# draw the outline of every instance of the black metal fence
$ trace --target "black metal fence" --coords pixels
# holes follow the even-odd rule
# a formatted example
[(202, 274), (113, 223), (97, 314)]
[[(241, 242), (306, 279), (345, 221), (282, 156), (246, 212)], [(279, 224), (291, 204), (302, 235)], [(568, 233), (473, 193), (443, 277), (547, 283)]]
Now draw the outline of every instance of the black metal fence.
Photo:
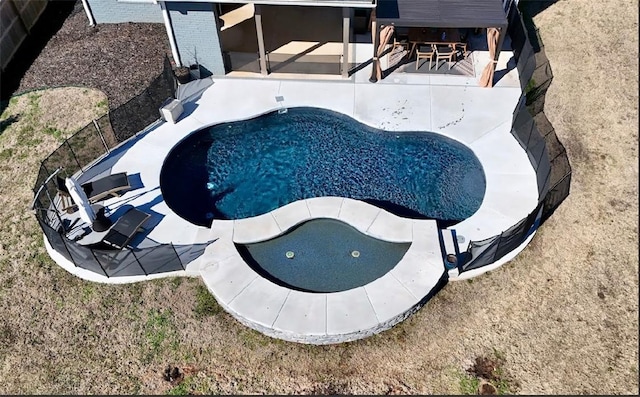
[[(109, 153), (113, 149), (158, 119), (160, 103), (174, 95), (177, 84), (173, 75), (169, 60), (165, 59), (165, 70), (153, 81), (145, 91), (97, 120), (90, 123), (67, 140), (42, 162), (34, 189), (34, 207), (37, 218), (50, 245), (59, 253), (77, 266), (109, 277), (148, 274), (185, 269), (173, 244), (156, 245), (145, 248), (114, 250), (103, 250), (81, 245), (66, 236), (67, 231), (56, 209), (57, 187), (50, 176), (57, 172), (64, 176), (70, 176), (81, 170), (86, 171), (93, 162)], [(569, 194), (571, 178), (571, 167), (564, 147), (558, 139), (551, 124), (543, 112), (545, 94), (553, 79), (553, 75), (540, 38), (536, 36), (536, 49), (532, 46), (523, 18), (513, 0), (509, 9), (509, 31), (523, 94), (513, 114), (512, 134), (526, 151), (537, 176), (539, 203), (529, 215), (501, 234), (482, 241), (471, 241), (459, 269), (463, 272), (492, 264), (524, 242), (536, 228), (548, 218)]]
[(479, 268), (495, 262), (523, 243), (539, 225), (548, 219), (569, 194), (571, 179), (571, 167), (564, 147), (558, 139), (553, 127), (543, 112), (545, 95), (551, 83), (553, 76), (549, 62), (544, 53), (544, 47), (537, 31), (535, 39), (536, 47), (533, 46), (521, 12), (512, 0), (509, 10), (509, 22), (508, 33), (511, 39), (512, 47), (517, 64), (523, 94), (513, 114), (512, 133), (526, 152), (532, 165), (536, 172), (539, 197), (538, 205), (529, 215), (510, 228), (498, 235), (482, 241), (471, 241), (468, 246), (466, 260), (460, 264), (460, 272)]
[[(159, 107), (168, 98), (174, 96), (177, 85), (174, 77), (169, 59), (165, 58), (163, 72), (155, 78), (143, 92), (100, 118), (91, 122), (67, 139), (41, 163), (34, 189), (34, 198), (33, 207), (38, 221), (48, 242), (53, 249), (76, 266), (108, 277), (119, 276), (145, 275), (185, 269), (174, 244), (145, 243), (145, 248), (103, 249), (81, 244), (66, 236), (70, 228), (63, 220), (60, 214), (60, 198), (55, 176), (65, 177), (74, 175), (77, 171), (85, 171), (99, 159), (111, 153), (114, 148), (143, 130), (159, 118)], [(177, 248), (184, 252), (184, 247)]]

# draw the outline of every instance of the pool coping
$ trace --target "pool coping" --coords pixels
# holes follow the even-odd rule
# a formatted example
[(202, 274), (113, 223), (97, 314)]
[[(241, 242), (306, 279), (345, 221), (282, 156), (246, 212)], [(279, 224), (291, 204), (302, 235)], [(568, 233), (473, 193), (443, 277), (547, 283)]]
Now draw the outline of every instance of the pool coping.
[[(211, 231), (219, 239), (209, 246), (200, 260), (200, 272), (203, 280), (220, 305), (242, 323), (267, 335), (290, 341), (314, 344), (340, 343), (363, 338), (390, 328), (420, 308), (439, 286), (443, 286), (448, 275), (444, 266), (438, 227), (435, 221), (403, 218), (361, 201), (339, 197), (320, 197), (296, 201), (263, 215), (239, 220), (213, 220)], [(344, 291), (328, 293), (301, 292), (280, 286), (259, 276), (242, 258), (234, 245), (264, 241), (281, 235), (302, 222), (318, 218), (334, 219), (346, 223), (365, 235), (385, 241), (411, 243), (406, 253), (394, 268), (381, 277), (363, 286)]]

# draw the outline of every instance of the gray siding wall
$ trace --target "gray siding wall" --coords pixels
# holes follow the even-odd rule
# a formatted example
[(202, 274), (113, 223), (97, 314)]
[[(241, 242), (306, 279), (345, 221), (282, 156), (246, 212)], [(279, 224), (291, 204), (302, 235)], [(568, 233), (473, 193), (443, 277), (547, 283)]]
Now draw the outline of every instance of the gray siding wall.
[(169, 13), (176, 43), (182, 64), (186, 66), (195, 62), (195, 56), (203, 69), (203, 75), (224, 75), (225, 71), (216, 21), (215, 8), (213, 3), (184, 3), (166, 2), (166, 6)]
[(130, 3), (114, 0), (88, 0), (90, 9), (97, 24), (106, 23), (121, 23), (128, 22), (151, 23), (163, 23), (163, 19), (161, 9), (159, 4), (147, 3)]

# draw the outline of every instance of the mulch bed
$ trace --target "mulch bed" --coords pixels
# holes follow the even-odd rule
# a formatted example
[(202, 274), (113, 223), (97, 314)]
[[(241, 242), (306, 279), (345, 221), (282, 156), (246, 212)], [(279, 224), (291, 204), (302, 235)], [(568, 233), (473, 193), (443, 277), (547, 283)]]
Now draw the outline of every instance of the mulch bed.
[(164, 58), (171, 55), (166, 31), (163, 24), (145, 23), (101, 24), (91, 27), (82, 7), (81, 1), (77, 1), (71, 14), (67, 17), (59, 31), (52, 37), (24, 75), (15, 94), (34, 89), (63, 86), (82, 86), (99, 89), (107, 95), (110, 108), (115, 108), (144, 90), (153, 79), (162, 71)]

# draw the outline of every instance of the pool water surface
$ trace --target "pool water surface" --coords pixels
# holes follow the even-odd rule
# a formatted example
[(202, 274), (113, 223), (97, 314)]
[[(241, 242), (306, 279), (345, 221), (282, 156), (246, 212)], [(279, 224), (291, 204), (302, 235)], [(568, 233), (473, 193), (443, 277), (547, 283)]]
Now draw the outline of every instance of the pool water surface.
[(350, 225), (334, 219), (317, 218), (298, 225), (284, 234), (266, 241), (249, 244), (236, 244), (237, 249), (247, 264), (260, 275), (276, 284), (300, 291), (322, 293), (337, 292), (363, 286), (383, 276), (396, 266), (408, 250), (410, 243), (400, 243), (383, 241), (363, 234)]
[(280, 114), (276, 111), (248, 120), (219, 124), (194, 132), (173, 148), (161, 170), (160, 184), (164, 200), (175, 213), (196, 225), (210, 226), (213, 219), (240, 219), (260, 215), (297, 200), (326, 196), (346, 197), (365, 201), (399, 215), (411, 218), (434, 219), (454, 224), (468, 218), (479, 208), (485, 193), (486, 181), (481, 164), (472, 151), (464, 144), (436, 133), (426, 132), (389, 132), (366, 126), (345, 115), (324, 109), (300, 107)]

